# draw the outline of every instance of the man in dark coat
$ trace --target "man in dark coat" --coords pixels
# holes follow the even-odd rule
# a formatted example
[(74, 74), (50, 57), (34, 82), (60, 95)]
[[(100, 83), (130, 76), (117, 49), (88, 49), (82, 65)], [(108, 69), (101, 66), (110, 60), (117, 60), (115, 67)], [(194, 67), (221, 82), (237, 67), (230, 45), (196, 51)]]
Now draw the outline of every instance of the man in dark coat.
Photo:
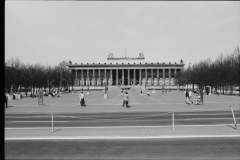
[(3, 94), (5, 95), (5, 102), (3, 102), (7, 105), (5, 106), (8, 107), (8, 99), (6, 95), (7, 94)]

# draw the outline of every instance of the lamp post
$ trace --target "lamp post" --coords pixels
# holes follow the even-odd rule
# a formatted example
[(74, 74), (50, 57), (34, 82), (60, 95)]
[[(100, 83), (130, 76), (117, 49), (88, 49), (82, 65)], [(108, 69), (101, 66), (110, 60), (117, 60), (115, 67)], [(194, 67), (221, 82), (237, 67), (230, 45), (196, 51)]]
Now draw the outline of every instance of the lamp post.
[(62, 81), (62, 66), (60, 66), (60, 91), (62, 91), (62, 83), (61, 85)]
[[(191, 83), (191, 79), (190, 81), (191, 78), (190, 75), (191, 63), (189, 63), (189, 83)], [(187, 86), (187, 88), (188, 88), (188, 87)]]

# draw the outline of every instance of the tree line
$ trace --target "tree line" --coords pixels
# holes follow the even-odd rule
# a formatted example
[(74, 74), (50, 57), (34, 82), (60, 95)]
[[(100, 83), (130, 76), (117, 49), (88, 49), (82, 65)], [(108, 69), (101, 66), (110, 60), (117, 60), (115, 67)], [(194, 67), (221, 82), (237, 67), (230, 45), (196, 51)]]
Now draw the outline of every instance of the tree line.
[[(65, 79), (61, 84), (66, 87), (67, 87), (67, 82), (65, 81), (68, 81), (68, 86), (73, 85), (73, 79), (71, 75), (71, 74), (67, 68), (67, 62), (65, 61), (60, 62), (59, 65), (53, 67), (48, 65), (42, 65), (38, 63), (36, 64), (25, 64), (21, 62), (19, 58), (14, 59), (13, 57), (5, 62), (5, 91), (9, 92), (10, 94), (11, 89), (11, 85), (14, 92), (18, 90), (19, 86), (29, 90), (34, 90), (33, 93), (35, 93), (35, 88), (43, 88), (44, 90), (49, 89), (52, 87), (57, 88), (61, 87), (60, 86), (60, 80)], [(51, 85), (48, 84), (52, 81)]]
[[(210, 86), (214, 88), (218, 88), (224, 94), (225, 89), (229, 86), (240, 86), (240, 48), (236, 47), (233, 52), (224, 56), (222, 53), (213, 61), (209, 58), (199, 62), (195, 62), (191, 67), (188, 67), (183, 70), (179, 83), (181, 86), (181, 79), (188, 79), (188, 83), (195, 84), (200, 88), (204, 88), (206, 86)], [(73, 76), (67, 68), (67, 62), (65, 61), (60, 62), (59, 65), (53, 67), (48, 65), (34, 64), (25, 64), (21, 62), (19, 58), (11, 58), (5, 62), (5, 90), (10, 91), (13, 85), (13, 91), (17, 90), (19, 86), (26, 88), (38, 88), (49, 89), (48, 82), (55, 80), (51, 83), (50, 87), (55, 86), (53, 87), (60, 88), (60, 80), (65, 79), (66, 81), (62, 81), (64, 86), (67, 81), (69, 87), (74, 85), (74, 80)]]
[(225, 56), (222, 53), (213, 61), (209, 58), (199, 62), (195, 62), (191, 67), (187, 67), (187, 68), (183, 70), (182, 77), (180, 78), (187, 79), (188, 79), (188, 83), (195, 84), (200, 88), (204, 88), (206, 86), (212, 86), (210, 87), (220, 90), (224, 95), (224, 93), (229, 86), (240, 86), (240, 48), (236, 47), (232, 53), (230, 53)]

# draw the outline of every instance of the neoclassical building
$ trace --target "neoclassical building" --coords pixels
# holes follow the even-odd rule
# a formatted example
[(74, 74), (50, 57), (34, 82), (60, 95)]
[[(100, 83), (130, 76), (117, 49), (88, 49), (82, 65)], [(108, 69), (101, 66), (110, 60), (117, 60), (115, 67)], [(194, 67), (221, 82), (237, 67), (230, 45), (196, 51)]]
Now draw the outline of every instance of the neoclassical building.
[(156, 86), (172, 86), (172, 88), (176, 88), (176, 81), (180, 76), (182, 69), (183, 71), (184, 64), (182, 60), (178, 63), (148, 63), (144, 62), (145, 59), (143, 53), (139, 53), (139, 57), (135, 58), (124, 57), (122, 58), (114, 58), (112, 53), (109, 53), (107, 60), (107, 63), (102, 63), (82, 64), (84, 63), (78, 64), (77, 63), (73, 64), (69, 60), (68, 68), (72, 73), (74, 77), (74, 88), (76, 89), (82, 87), (89, 87), (106, 86), (104, 85), (111, 86), (120, 86), (145, 85), (153, 87)]

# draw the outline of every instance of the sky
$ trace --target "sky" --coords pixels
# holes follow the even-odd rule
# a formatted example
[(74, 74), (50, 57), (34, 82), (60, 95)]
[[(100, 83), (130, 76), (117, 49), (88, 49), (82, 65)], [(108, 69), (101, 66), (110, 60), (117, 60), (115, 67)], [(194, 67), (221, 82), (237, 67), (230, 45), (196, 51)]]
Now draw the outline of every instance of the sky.
[(221, 52), (224, 56), (233, 52), (236, 47), (240, 45), (240, 1), (145, 1), (40, 1), (5, 1), (5, 61), (12, 58), (19, 58), (21, 62), (25, 63), (34, 64), (39, 63), (45, 65), (47, 64), (53, 66), (57, 65), (62, 61), (72, 61), (73, 64), (78, 63), (107, 63), (107, 55), (112, 52), (114, 57), (134, 57), (138, 57), (140, 52), (144, 53), (145, 62), (150, 63), (170, 63), (179, 63), (182, 58), (186, 68), (189, 63), (194, 63), (208, 58), (215, 60)]

